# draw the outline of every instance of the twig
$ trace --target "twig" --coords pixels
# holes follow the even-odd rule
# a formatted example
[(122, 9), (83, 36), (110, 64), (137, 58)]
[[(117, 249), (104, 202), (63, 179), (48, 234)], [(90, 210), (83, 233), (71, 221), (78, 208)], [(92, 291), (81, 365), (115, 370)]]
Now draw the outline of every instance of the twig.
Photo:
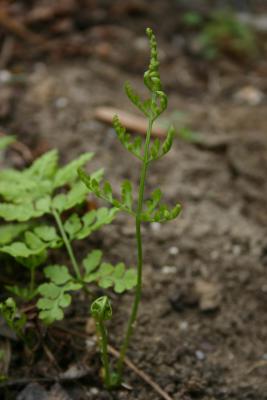
[(3, 69), (7, 66), (11, 58), (12, 58), (14, 47), (15, 42), (14, 37), (10, 36), (6, 36), (3, 43), (0, 56), (0, 68)]
[[(138, 376), (145, 382), (154, 389), (156, 393), (157, 393), (165, 400), (173, 400), (163, 389), (144, 372), (137, 367), (135, 365), (127, 356), (124, 361), (127, 366)], [(57, 328), (73, 335), (75, 335), (83, 338), (88, 339), (88, 335), (84, 334), (84, 333), (73, 330), (66, 328), (61, 327), (57, 327)], [(111, 355), (118, 359), (119, 357), (119, 353), (113, 346), (109, 345), (108, 346), (108, 350)]]
[[(168, 400), (173, 400), (163, 389), (144, 372), (134, 365), (131, 360), (127, 357), (125, 357), (124, 361), (127, 366), (138, 376), (154, 389), (163, 399)], [(119, 358), (119, 352), (113, 347), (109, 345), (108, 350), (111, 354), (117, 358)]]
[(54, 366), (59, 372), (60, 370), (59, 366), (54, 356), (48, 347), (43, 343), (43, 348), (45, 353), (49, 360)]
[[(66, 382), (76, 380), (78, 380), (84, 377), (85, 375), (79, 377), (65, 376), (44, 377), (20, 378), (16, 379), (9, 379), (5, 381), (0, 383), (0, 388), (16, 386), (23, 386), (33, 382), (47, 383), (54, 382), (60, 383), (61, 382)], [(87, 375), (90, 375), (91, 371), (89, 369)]]
[(267, 366), (267, 360), (259, 360), (259, 361), (255, 363), (248, 369), (246, 373), (249, 374), (253, 372), (254, 372), (254, 370), (258, 368), (265, 367)]
[[(147, 122), (145, 118), (134, 115), (134, 114), (111, 107), (97, 107), (94, 114), (96, 119), (111, 124), (113, 119), (114, 115), (118, 115), (119, 118), (123, 126), (134, 132), (137, 132), (145, 135), (147, 130)], [(152, 131), (152, 136), (155, 136), (161, 138), (165, 137), (167, 131), (159, 125), (155, 124)]]
[(0, 383), (0, 388), (16, 386), (22, 386), (26, 385), (35, 381), (38, 382), (45, 382), (43, 383), (55, 382), (59, 381), (58, 379), (54, 377), (48, 378), (40, 378), (36, 377), (38, 378), (20, 378), (16, 379), (8, 380), (5, 381)]

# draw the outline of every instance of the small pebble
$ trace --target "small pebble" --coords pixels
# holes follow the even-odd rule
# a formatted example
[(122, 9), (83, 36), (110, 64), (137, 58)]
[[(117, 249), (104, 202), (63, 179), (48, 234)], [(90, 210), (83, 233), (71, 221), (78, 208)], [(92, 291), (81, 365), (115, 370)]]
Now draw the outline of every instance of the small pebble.
[(94, 335), (96, 331), (96, 327), (95, 320), (93, 318), (89, 317), (86, 322), (85, 330), (88, 335), (92, 335), (92, 336)]
[(205, 355), (202, 351), (198, 350), (195, 352), (195, 354), (196, 358), (201, 361), (203, 361), (205, 359)]
[(10, 82), (12, 75), (8, 70), (0, 70), (0, 82), (2, 83), (6, 83)]
[(147, 38), (142, 36), (143, 37), (140, 37), (136, 38), (134, 42), (134, 46), (135, 46), (137, 50), (142, 51), (147, 51), (148, 49), (148, 43)]
[(255, 106), (260, 104), (263, 101), (264, 97), (264, 93), (260, 90), (257, 88), (250, 85), (248, 85), (238, 90), (234, 95), (234, 100), (238, 102), (239, 103), (247, 104), (251, 106)]
[(157, 222), (153, 222), (150, 224), (152, 231), (156, 232), (160, 231), (161, 227), (161, 224)]
[(189, 325), (187, 321), (182, 321), (179, 325), (179, 327), (181, 331), (185, 331), (188, 330)]
[(123, 226), (121, 230), (124, 236), (126, 236), (130, 237), (135, 236), (135, 227), (130, 225), (125, 225), (127, 226)]
[(210, 254), (210, 256), (211, 260), (215, 261), (219, 259), (219, 252), (217, 250), (213, 250)]
[(171, 266), (165, 265), (167, 266), (163, 266), (162, 271), (163, 274), (173, 274), (177, 272), (177, 270), (175, 266)]
[(107, 131), (107, 135), (111, 137), (115, 137), (114, 136), (116, 137), (116, 133), (115, 129), (111, 128), (108, 128)]
[(36, 62), (34, 65), (34, 72), (36, 72), (40, 74), (43, 74), (47, 72), (47, 65), (45, 63), (41, 62)]
[(171, 247), (170, 247), (168, 251), (170, 255), (174, 255), (173, 256), (178, 254), (179, 252), (179, 251), (178, 247), (174, 246), (173, 246)]
[(57, 98), (55, 102), (55, 106), (60, 109), (61, 109), (65, 108), (68, 104), (69, 102), (67, 98), (65, 97), (60, 97), (58, 98)]
[(234, 245), (232, 248), (232, 252), (235, 256), (239, 256), (241, 254), (242, 250), (241, 246), (239, 245)]
[(93, 386), (90, 390), (90, 394), (95, 395), (97, 395), (99, 392), (98, 388), (94, 387)]
[(96, 346), (96, 338), (94, 337), (93, 336), (91, 340), (91, 338), (86, 340), (86, 342), (85, 342), (87, 350), (91, 350), (95, 348)]

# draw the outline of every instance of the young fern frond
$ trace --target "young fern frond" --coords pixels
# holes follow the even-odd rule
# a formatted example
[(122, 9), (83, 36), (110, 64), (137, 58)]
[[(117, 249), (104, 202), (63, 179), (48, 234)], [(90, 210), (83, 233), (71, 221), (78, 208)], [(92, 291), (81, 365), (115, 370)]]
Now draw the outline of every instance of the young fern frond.
[(147, 117), (149, 117), (150, 108), (151, 104), (151, 100), (150, 99), (143, 101), (141, 99), (139, 95), (134, 90), (129, 82), (126, 82), (124, 87), (127, 97), (129, 98), (133, 105), (134, 105)]
[[(149, 67), (144, 76), (144, 82), (151, 95), (150, 99), (143, 101), (133, 89), (130, 84), (126, 82), (125, 89), (126, 93), (131, 102), (147, 117), (148, 121), (147, 133), (144, 145), (139, 137), (134, 140), (122, 125), (118, 117), (114, 117), (113, 124), (119, 140), (126, 149), (137, 157), (142, 163), (138, 195), (137, 205), (133, 208), (132, 188), (129, 180), (123, 183), (121, 189), (121, 201), (114, 199), (112, 188), (108, 181), (102, 186), (80, 168), (78, 172), (81, 179), (92, 193), (110, 203), (119, 210), (127, 212), (135, 217), (136, 227), (137, 253), (137, 272), (135, 276), (132, 270), (125, 271), (124, 264), (120, 263), (114, 267), (106, 263), (100, 263), (100, 254), (98, 253), (92, 258), (93, 262), (92, 266), (84, 264), (88, 271), (84, 278), (88, 281), (99, 279), (98, 284), (104, 288), (114, 285), (115, 291), (121, 292), (125, 289), (132, 287), (136, 284), (135, 296), (124, 340), (120, 350), (120, 355), (117, 365), (116, 373), (113, 380), (110, 379), (110, 372), (106, 349), (107, 334), (101, 318), (102, 324), (99, 328), (100, 344), (103, 364), (105, 371), (105, 382), (108, 387), (117, 386), (121, 383), (123, 366), (130, 339), (132, 335), (137, 316), (139, 304), (141, 299), (143, 261), (141, 227), (141, 222), (164, 222), (176, 218), (182, 209), (178, 203), (172, 210), (160, 202), (162, 194), (158, 188), (152, 193), (151, 198), (144, 203), (145, 184), (148, 167), (151, 161), (157, 160), (166, 154), (171, 148), (174, 136), (174, 129), (170, 127), (165, 140), (161, 143), (159, 139), (155, 139), (151, 144), (151, 137), (154, 122), (167, 107), (168, 102), (167, 95), (163, 92), (159, 72), (159, 65), (156, 39), (151, 29), (147, 28), (146, 32), (150, 42), (151, 54)], [(108, 299), (99, 298), (101, 307)], [(95, 306), (99, 308), (96, 300)]]
[(92, 303), (91, 308), (91, 313), (93, 317), (96, 321), (106, 321), (111, 319), (112, 317), (112, 309), (110, 301), (107, 296), (102, 296), (97, 299)]
[(160, 201), (162, 197), (162, 193), (160, 189), (155, 189), (152, 193), (149, 199), (145, 201), (145, 206), (142, 213), (141, 213), (140, 217), (143, 222), (158, 222), (162, 223), (176, 218), (179, 214), (181, 210), (181, 205), (177, 204), (174, 208), (170, 209), (164, 204), (161, 204)]
[(176, 206), (171, 209), (170, 209), (164, 204), (162, 204), (151, 212), (145, 210), (141, 215), (141, 220), (144, 222), (156, 222), (163, 223), (174, 219), (178, 216), (181, 211), (181, 206), (182, 205), (178, 204)]
[(123, 146), (140, 160), (142, 161), (143, 160), (142, 151), (142, 140), (140, 136), (138, 136), (133, 139), (131, 135), (130, 134), (126, 132), (126, 130), (122, 125), (117, 115), (115, 115), (113, 119), (113, 126), (119, 140)]
[(15, 302), (13, 298), (9, 298), (2, 302), (0, 304), (0, 314), (4, 319), (9, 327), (10, 328), (16, 333), (18, 337), (23, 338), (24, 334), (24, 330), (26, 323), (26, 318), (25, 314), (19, 311)]
[(157, 44), (155, 36), (153, 32), (150, 28), (147, 28), (146, 32), (150, 42), (150, 47), (151, 51), (150, 58), (150, 62), (148, 70), (144, 74), (144, 83), (149, 90), (154, 96), (154, 101), (151, 101), (151, 107), (149, 116), (153, 116), (152, 117), (153, 122), (167, 107), (168, 103), (168, 99), (166, 95), (162, 90), (162, 86), (159, 71), (159, 66), (158, 55)]
[(83, 170), (79, 168), (78, 173), (80, 178), (89, 190), (95, 194), (99, 198), (105, 200), (111, 204), (116, 208), (121, 211), (123, 211), (134, 216), (135, 214), (132, 208), (132, 187), (130, 181), (124, 181), (121, 186), (121, 200), (114, 198), (112, 188), (109, 182), (107, 181), (102, 185), (94, 179)]
[(168, 130), (166, 138), (162, 144), (158, 138), (155, 139), (151, 145), (149, 151), (149, 162), (153, 161), (158, 160), (163, 157), (163, 156), (169, 152), (172, 146), (175, 133), (173, 126), (171, 126)]
[(121, 196), (122, 204), (126, 206), (128, 210), (132, 210), (132, 205), (133, 201), (132, 194), (132, 185), (130, 181), (126, 180), (122, 183), (121, 188)]
[(91, 308), (91, 314), (95, 321), (101, 355), (102, 362), (104, 367), (104, 381), (107, 388), (112, 388), (113, 384), (114, 375), (110, 371), (110, 366), (108, 352), (108, 342), (107, 331), (105, 327), (104, 322), (112, 318), (112, 309), (110, 301), (107, 296), (103, 296), (98, 298), (92, 303)]

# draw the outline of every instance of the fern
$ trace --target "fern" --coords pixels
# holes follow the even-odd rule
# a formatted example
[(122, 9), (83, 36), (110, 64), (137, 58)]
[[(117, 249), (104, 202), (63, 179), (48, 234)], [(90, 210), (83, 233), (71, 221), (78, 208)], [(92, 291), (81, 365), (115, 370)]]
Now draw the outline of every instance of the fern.
[(5, 302), (0, 303), (0, 314), (5, 320), (8, 326), (16, 333), (18, 337), (22, 338), (24, 335), (24, 331), (26, 322), (26, 318), (25, 314), (21, 313), (18, 308), (16, 303), (13, 298), (9, 298), (4, 301)]
[[(0, 228), (0, 253), (13, 258), (19, 264), (28, 269), (30, 278), (28, 286), (22, 287), (15, 285), (6, 287), (15, 296), (25, 301), (31, 300), (38, 296), (37, 306), (39, 310), (39, 317), (44, 323), (49, 324), (64, 317), (64, 311), (71, 303), (72, 293), (93, 283), (103, 287), (113, 286), (115, 291), (122, 292), (135, 286), (136, 280), (131, 269), (118, 276), (116, 268), (108, 264), (111, 269), (108, 274), (104, 267), (105, 263), (98, 264), (93, 272), (89, 275), (76, 258), (71, 242), (84, 239), (104, 225), (111, 223), (118, 211), (117, 207), (108, 208), (103, 207), (81, 214), (81, 207), (85, 204), (88, 194), (88, 189), (79, 179), (77, 169), (85, 165), (92, 157), (93, 153), (87, 152), (63, 167), (58, 166), (58, 154), (57, 150), (51, 150), (39, 158), (29, 167), (20, 172), (14, 169), (7, 169), (0, 172), (0, 215), (7, 223)], [(45, 267), (49, 259), (50, 249), (66, 248), (72, 271), (66, 266), (51, 266)], [(125, 208), (131, 208), (130, 184), (126, 182), (122, 188), (122, 199), (120, 204), (125, 204)], [(44, 277), (50, 281), (37, 286), (35, 281), (36, 269), (43, 266)], [(95, 188), (100, 183), (103, 173), (101, 168), (90, 175)], [(109, 196), (107, 183), (104, 190), (105, 195)], [(71, 215), (65, 216), (67, 210)]]
[(83, 279), (83, 281), (89, 283), (93, 282), (97, 282), (99, 286), (105, 289), (113, 286), (116, 293), (122, 293), (127, 290), (129, 290), (136, 286), (137, 280), (137, 275), (135, 269), (127, 269), (123, 263), (120, 263), (114, 266), (111, 263), (102, 262), (101, 264), (102, 252), (95, 250), (86, 257), (83, 261), (85, 272)]
[(151, 140), (152, 128), (155, 121), (166, 109), (168, 102), (167, 95), (163, 92), (159, 71), (158, 53), (156, 39), (151, 29), (148, 28), (146, 32), (149, 39), (151, 51), (149, 68), (144, 74), (144, 83), (148, 90), (150, 95), (148, 99), (143, 100), (127, 82), (125, 86), (126, 95), (135, 107), (144, 114), (148, 121), (145, 144), (140, 137), (133, 138), (125, 129), (116, 115), (112, 121), (118, 138), (124, 148), (141, 161), (141, 170), (137, 204), (134, 204), (131, 184), (128, 180), (121, 184), (121, 198), (115, 198), (111, 184), (107, 182), (102, 184), (89, 175), (80, 167), (78, 171), (81, 179), (89, 190), (98, 197), (105, 200), (118, 210), (126, 212), (135, 218), (136, 224), (137, 254), (137, 272), (132, 269), (126, 270), (122, 262), (114, 266), (108, 263), (101, 263), (101, 254), (97, 252), (89, 256), (89, 260), (83, 261), (86, 271), (85, 280), (89, 282), (97, 280), (99, 285), (105, 289), (113, 285), (116, 292), (121, 292), (136, 285), (135, 296), (126, 332), (125, 338), (121, 347), (119, 359), (115, 373), (111, 374), (108, 360), (107, 347), (107, 334), (104, 325), (104, 314), (106, 309), (110, 310), (109, 300), (105, 296), (97, 299), (91, 308), (92, 314), (96, 320), (99, 334), (102, 338), (99, 342), (102, 355), (102, 360), (105, 372), (105, 385), (110, 388), (119, 385), (121, 381), (124, 361), (135, 322), (141, 297), (143, 264), (141, 226), (141, 222), (165, 222), (176, 218), (181, 210), (180, 204), (176, 204), (172, 209), (161, 202), (162, 194), (159, 188), (154, 191), (146, 202), (144, 196), (147, 171), (150, 163), (159, 159), (169, 152), (172, 146), (175, 133), (173, 127), (169, 128), (166, 138), (162, 143), (159, 139)]
[(71, 303), (71, 292), (76, 291), (82, 288), (81, 284), (76, 282), (76, 280), (69, 272), (67, 266), (57, 265), (50, 265), (44, 269), (44, 274), (50, 281), (49, 283), (45, 283), (40, 285), (38, 291), (41, 296), (37, 303), (37, 307), (38, 307), (40, 311), (39, 316), (40, 319), (47, 324), (50, 324), (58, 320), (62, 320), (64, 317), (64, 309), (68, 307)]

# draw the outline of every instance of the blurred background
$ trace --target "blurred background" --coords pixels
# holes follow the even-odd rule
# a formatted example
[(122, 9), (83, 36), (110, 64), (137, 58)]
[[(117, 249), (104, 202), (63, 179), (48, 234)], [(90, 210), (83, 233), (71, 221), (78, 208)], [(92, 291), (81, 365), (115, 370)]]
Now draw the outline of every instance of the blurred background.
[[(161, 69), (165, 88), (170, 98), (170, 115), (161, 124), (174, 123), (182, 136), (190, 140), (194, 137), (191, 131), (222, 132), (238, 129), (259, 129), (265, 124), (266, 84), (267, 63), (266, 59), (267, 5), (265, 0), (190, 0), (156, 0), (152, 2), (139, 0), (106, 0), (12, 1), (2, 0), (0, 4), (0, 122), (3, 133), (14, 133), (30, 144), (33, 151), (42, 152), (39, 146), (68, 146), (75, 130), (75, 137), (87, 135), (99, 127), (95, 120), (107, 118), (100, 113), (95, 119), (95, 106), (110, 105), (125, 109), (122, 85), (126, 79), (140, 80), (148, 60), (148, 44), (144, 33), (147, 26), (151, 26), (155, 31), (159, 42)], [(73, 145), (79, 151), (80, 144), (78, 139)]]
[[(267, 292), (267, 144), (266, 140), (267, 90), (267, 0), (113, 0), (30, 0), (4, 1), (0, 3), (0, 133), (16, 135), (17, 143), (8, 151), (5, 164), (21, 168), (50, 148), (58, 147), (63, 160), (67, 161), (87, 150), (97, 152), (90, 168), (105, 167), (107, 176), (118, 190), (122, 179), (128, 178), (138, 183), (139, 164), (129, 156), (117, 141), (110, 122), (114, 112), (125, 113), (123, 122), (130, 131), (145, 134), (146, 124), (127, 100), (123, 91), (123, 83), (128, 79), (141, 95), (147, 95), (141, 79), (149, 61), (149, 49), (145, 33), (145, 27), (152, 27), (158, 39), (162, 81), (169, 98), (169, 108), (152, 134), (161, 138), (170, 122), (176, 127), (177, 137), (173, 149), (163, 161), (154, 164), (148, 179), (148, 190), (160, 186), (168, 203), (182, 202), (182, 216), (170, 224), (160, 226), (156, 224), (144, 227), (145, 255), (144, 293), (139, 325), (135, 334), (135, 350), (129, 353), (134, 362), (150, 374), (175, 400), (182, 398), (266, 400), (267, 320), (266, 310)], [(134, 262), (134, 228), (131, 222), (122, 217), (92, 240), (95, 247), (104, 249), (107, 259), (117, 261), (118, 257), (131, 266)], [(120, 337), (125, 318), (115, 317), (113, 340)], [(139, 399), (155, 400), (155, 394), (142, 385)], [(127, 314), (129, 298), (118, 304)], [(134, 391), (126, 395), (136, 400)]]
[[(83, 105), (90, 108), (108, 103), (123, 107), (125, 102), (120, 103), (121, 84), (128, 76), (141, 77), (148, 59), (148, 45), (144, 32), (148, 25), (155, 30), (159, 43), (161, 67), (165, 87), (171, 99), (172, 121), (182, 129), (189, 118), (192, 129), (223, 131), (235, 127), (236, 123), (243, 129), (244, 121), (239, 105), (260, 106), (265, 103), (267, 63), (266, 59), (267, 5), (265, 0), (190, 0), (156, 0), (152, 2), (139, 0), (106, 0), (12, 1), (2, 0), (0, 4), (0, 122), (5, 130), (15, 130), (17, 135), (25, 135), (25, 141), (30, 136), (37, 134), (49, 140), (58, 140), (53, 122), (43, 121), (41, 115), (53, 106), (62, 115), (62, 109), (79, 106), (71, 130), (79, 124), (86, 124), (93, 114), (81, 116)], [(254, 108), (250, 119), (246, 119), (245, 130), (248, 124), (255, 129), (261, 124), (261, 111)], [(214, 103), (231, 103), (227, 120)], [(40, 116), (32, 115), (32, 109), (26, 109), (29, 102), (35, 107), (39, 106)], [(210, 110), (200, 107), (200, 100), (212, 106)], [(68, 136), (68, 124), (65, 120), (65, 131)], [(181, 134), (190, 135), (185, 129)], [(85, 94), (85, 86), (89, 89)], [(236, 107), (233, 114), (232, 107)]]

